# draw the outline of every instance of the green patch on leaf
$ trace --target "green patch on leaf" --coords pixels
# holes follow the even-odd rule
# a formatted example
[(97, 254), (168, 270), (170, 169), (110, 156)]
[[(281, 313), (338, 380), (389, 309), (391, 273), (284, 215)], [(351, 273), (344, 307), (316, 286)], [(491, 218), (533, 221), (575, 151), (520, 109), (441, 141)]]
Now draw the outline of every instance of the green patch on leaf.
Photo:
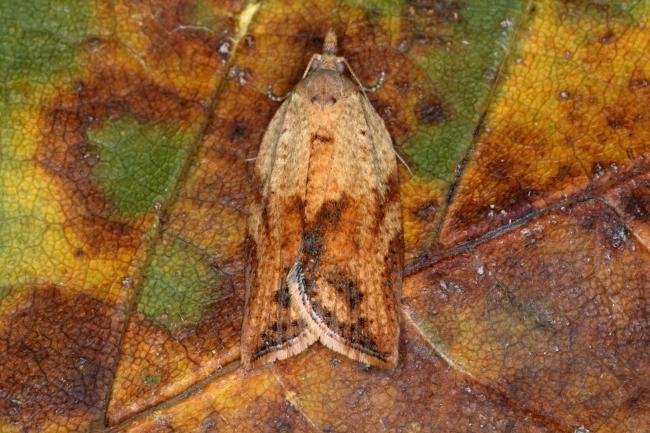
[[(405, 143), (405, 152), (411, 160), (416, 161), (419, 168), (425, 171), (425, 177), (435, 177), (450, 182), (457, 165), (464, 156), (465, 147), (457, 145), (461, 141), (468, 143), (472, 138), (472, 132), (463, 121), (454, 119), (447, 121), (444, 127), (427, 131), (418, 132)], [(436, 143), (436, 146), (431, 146), (430, 143)]]
[(0, 286), (0, 301), (1, 301), (8, 296), (11, 292), (11, 288), (6, 286), (4, 287)]
[(183, 130), (174, 125), (158, 123), (140, 123), (129, 116), (105, 123), (100, 128), (88, 130), (88, 139), (98, 159), (98, 163), (94, 166), (94, 174), (101, 188), (116, 208), (118, 214), (127, 218), (151, 211), (153, 207), (166, 201), (171, 193), (182, 166), (187, 156), (188, 147), (195, 134), (194, 130)]
[(66, 71), (75, 65), (75, 56), (78, 46), (89, 34), (88, 22), (91, 15), (91, 3), (84, 0), (40, 0), (22, 1), (0, 0), (0, 62), (0, 76), (4, 85), (9, 85), (15, 80), (31, 81), (29, 79), (48, 77), (57, 72)]
[(367, 10), (378, 12), (382, 15), (391, 16), (398, 16), (400, 11), (404, 6), (404, 0), (345, 0), (341, 3), (357, 7), (362, 7)]
[(152, 386), (157, 385), (160, 381), (162, 376), (158, 375), (145, 375), (143, 379), (143, 383), (148, 386)]
[(414, 56), (413, 60), (421, 66), (444, 100), (449, 112), (448, 119), (434, 126), (423, 128), (422, 133), (405, 143), (405, 150), (418, 168), (422, 177), (437, 177), (448, 181), (452, 179), (456, 165), (461, 161), (472, 141), (472, 133), (476, 127), (485, 106), (498, 69), (506, 55), (512, 30), (519, 19), (526, 3), (518, 0), (497, 0), (489, 3), (482, 0), (471, 0), (463, 3), (448, 3), (445, 9), (432, 9), (431, 14), (437, 14), (442, 22), (436, 26), (425, 26), (432, 19), (426, 17), (426, 11), (420, 11), (417, 7), (413, 25), (416, 30), (421, 27), (421, 32), (431, 48)]
[(219, 30), (219, 21), (214, 11), (213, 6), (211, 3), (204, 0), (198, 0), (194, 6), (193, 15), (193, 24), (198, 27), (216, 31)]
[(173, 331), (184, 325), (200, 322), (207, 307), (211, 304), (229, 293), (228, 289), (223, 287), (227, 277), (214, 266), (210, 256), (196, 247), (182, 240), (164, 236), (156, 247), (150, 264), (144, 275), (144, 283), (138, 309), (150, 319), (163, 325)]
[(12, 158), (16, 144), (26, 133), (17, 128), (13, 113), (38, 105), (40, 100), (47, 96), (41, 89), (58, 80), (68, 81), (74, 75), (70, 72), (78, 66), (76, 53), (79, 47), (92, 31), (89, 27), (91, 12), (91, 3), (84, 0), (40, 0), (22, 1), (0, 0), (0, 159)]

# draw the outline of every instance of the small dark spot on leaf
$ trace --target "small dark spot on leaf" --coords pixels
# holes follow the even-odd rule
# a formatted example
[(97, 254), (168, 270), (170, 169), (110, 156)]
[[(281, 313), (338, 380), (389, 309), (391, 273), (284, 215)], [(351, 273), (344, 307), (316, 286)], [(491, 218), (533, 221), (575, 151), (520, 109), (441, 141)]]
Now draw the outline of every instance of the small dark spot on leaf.
[(615, 36), (612, 30), (608, 30), (606, 33), (601, 36), (599, 40), (601, 44), (606, 45), (604, 44), (609, 44), (613, 42), (615, 38)]
[(589, 230), (593, 229), (595, 220), (593, 216), (591, 215), (586, 215), (580, 220), (580, 225), (583, 229), (588, 230)]
[(426, 124), (439, 123), (443, 121), (447, 118), (447, 114), (441, 99), (435, 95), (430, 95), (419, 101), (416, 105), (414, 110), (417, 119), (422, 123)]
[(457, 2), (452, 0), (409, 0), (408, 3), (414, 10), (417, 15), (425, 17), (435, 17), (447, 21), (456, 22), (461, 21), (460, 8)]
[(605, 174), (605, 170), (603, 164), (600, 162), (595, 162), (592, 166), (591, 172), (594, 177), (601, 177)]
[(417, 218), (423, 221), (428, 221), (426, 222), (432, 221), (437, 211), (437, 201), (433, 200), (429, 200), (421, 204), (415, 209), (414, 213)]
[(612, 247), (618, 249), (622, 247), (628, 239), (629, 235), (629, 231), (625, 225), (621, 224), (616, 224), (605, 229), (605, 234), (607, 239)]
[(621, 128), (625, 126), (625, 122), (623, 120), (613, 117), (608, 117), (607, 119), (607, 123), (610, 128), (615, 129)]
[(248, 132), (248, 126), (246, 122), (239, 121), (235, 121), (233, 128), (230, 135), (230, 139), (233, 140), (238, 140), (245, 137)]
[(628, 196), (624, 198), (624, 205), (625, 213), (640, 221), (648, 221), (650, 218), (650, 205), (643, 196), (636, 191), (634, 191)]
[(487, 171), (489, 176), (497, 179), (502, 180), (508, 179), (511, 175), (512, 167), (512, 163), (509, 159), (505, 158), (500, 158), (495, 160), (490, 161), (486, 166)]
[(628, 86), (631, 91), (642, 89), (648, 87), (650, 83), (648, 79), (634, 79), (630, 80)]

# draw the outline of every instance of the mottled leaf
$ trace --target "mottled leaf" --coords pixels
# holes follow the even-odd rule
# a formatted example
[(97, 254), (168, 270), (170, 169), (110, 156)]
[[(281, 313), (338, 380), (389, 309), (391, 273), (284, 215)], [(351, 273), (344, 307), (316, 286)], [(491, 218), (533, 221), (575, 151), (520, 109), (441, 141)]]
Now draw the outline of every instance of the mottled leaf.
[[(642, 432), (650, 429), (650, 168), (650, 6), (647, 1), (463, 0), (218, 1), (214, 0), (110, 1), (0, 0), (0, 365), (0, 432), (558, 432), (577, 433)], [(244, 294), (246, 208), (252, 193), (250, 169), (266, 127), (278, 104), (265, 95), (269, 85), (277, 95), (292, 90), (330, 27), (339, 35), (340, 50), (363, 83), (373, 84), (383, 71), (386, 83), (370, 97), (408, 167), (399, 169), (407, 265), (402, 297), (400, 359), (396, 369), (368, 368), (315, 344), (302, 355), (246, 372), (239, 365), (239, 343)]]

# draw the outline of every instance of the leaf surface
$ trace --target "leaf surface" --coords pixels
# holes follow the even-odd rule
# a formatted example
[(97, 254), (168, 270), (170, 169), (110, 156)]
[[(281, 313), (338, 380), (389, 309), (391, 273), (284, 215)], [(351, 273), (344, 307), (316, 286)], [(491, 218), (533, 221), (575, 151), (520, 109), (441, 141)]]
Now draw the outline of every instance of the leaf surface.
[[(32, 0), (19, 3), (0, 1), (0, 305), (0, 425), (0, 432), (294, 431), (299, 432), (630, 432), (650, 429), (649, 271), (650, 267), (650, 181), (647, 160), (650, 155), (650, 6), (644, 1), (356, 1), (116, 1)], [(239, 340), (244, 298), (244, 234), (247, 202), (251, 195), (250, 168), (266, 126), (279, 105), (265, 96), (269, 84), (277, 95), (292, 90), (330, 26), (338, 33), (341, 51), (363, 83), (373, 84), (383, 71), (387, 81), (370, 97), (409, 167), (400, 171), (407, 264), (402, 303), (400, 362), (394, 370), (367, 368), (316, 345), (299, 356), (248, 372), (239, 367)]]

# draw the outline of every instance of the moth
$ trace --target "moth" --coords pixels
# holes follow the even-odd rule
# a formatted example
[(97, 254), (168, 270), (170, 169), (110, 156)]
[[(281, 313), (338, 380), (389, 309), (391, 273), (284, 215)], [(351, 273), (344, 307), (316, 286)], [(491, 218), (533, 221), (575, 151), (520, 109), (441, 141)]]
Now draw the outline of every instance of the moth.
[[(248, 231), (248, 263), (246, 275), (246, 301), (241, 344), (242, 365), (249, 368), (298, 354), (317, 341), (329, 348), (360, 362), (379, 367), (395, 367), (398, 359), (399, 320), (398, 302), (402, 285), (403, 248), (399, 184), (396, 156), (391, 139), (383, 121), (366, 96), (367, 88), (363, 87), (343, 57), (337, 57), (337, 36), (330, 29), (325, 38), (322, 54), (313, 55), (301, 80), (287, 97), (273, 117), (264, 135), (254, 167), (254, 181), (259, 188), (249, 208)], [(354, 81), (344, 75), (346, 67)]]

